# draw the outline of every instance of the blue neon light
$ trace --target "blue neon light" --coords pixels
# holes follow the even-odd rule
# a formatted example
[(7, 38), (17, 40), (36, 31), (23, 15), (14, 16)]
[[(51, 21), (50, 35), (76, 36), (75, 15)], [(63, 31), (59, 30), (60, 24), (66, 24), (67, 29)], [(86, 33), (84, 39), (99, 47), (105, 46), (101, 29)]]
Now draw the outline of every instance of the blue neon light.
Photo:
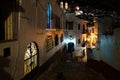
[(52, 15), (51, 9), (51, 5), (48, 1), (47, 10), (47, 28), (51, 28), (51, 13)]

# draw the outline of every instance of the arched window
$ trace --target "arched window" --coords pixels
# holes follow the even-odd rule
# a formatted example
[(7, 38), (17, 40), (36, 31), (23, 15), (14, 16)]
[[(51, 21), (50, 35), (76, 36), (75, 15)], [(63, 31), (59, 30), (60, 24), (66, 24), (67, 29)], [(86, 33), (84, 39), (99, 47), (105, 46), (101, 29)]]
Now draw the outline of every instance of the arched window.
[(61, 34), (60, 41), (63, 42), (63, 34)]
[(56, 47), (59, 43), (59, 38), (57, 34), (55, 36), (55, 45)]
[(32, 42), (28, 44), (27, 47), (24, 58), (24, 73), (25, 75), (29, 73), (29, 71), (30, 73), (32, 69), (33, 70), (36, 66), (37, 68), (37, 62), (38, 58), (37, 60), (38, 57), (37, 56), (38, 50), (36, 45), (35, 42)]
[(48, 35), (46, 41), (46, 52), (49, 52), (53, 47), (53, 40), (51, 35)]
[(51, 17), (52, 11), (50, 2), (48, 2), (47, 7), (47, 27), (48, 29), (51, 28), (52, 24), (51, 26)]

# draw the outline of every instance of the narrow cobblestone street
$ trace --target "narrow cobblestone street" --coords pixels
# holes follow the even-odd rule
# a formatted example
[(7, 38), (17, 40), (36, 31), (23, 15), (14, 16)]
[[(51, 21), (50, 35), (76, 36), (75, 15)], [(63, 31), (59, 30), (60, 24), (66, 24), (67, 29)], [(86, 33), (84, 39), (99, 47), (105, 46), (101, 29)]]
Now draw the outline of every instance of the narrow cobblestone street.
[(101, 75), (103, 74), (100, 74), (95, 71), (89, 67), (84, 63), (80, 62), (66, 62), (65, 64), (61, 64), (57, 66), (52, 68), (52, 69), (47, 71), (38, 77), (37, 80), (107, 80)]

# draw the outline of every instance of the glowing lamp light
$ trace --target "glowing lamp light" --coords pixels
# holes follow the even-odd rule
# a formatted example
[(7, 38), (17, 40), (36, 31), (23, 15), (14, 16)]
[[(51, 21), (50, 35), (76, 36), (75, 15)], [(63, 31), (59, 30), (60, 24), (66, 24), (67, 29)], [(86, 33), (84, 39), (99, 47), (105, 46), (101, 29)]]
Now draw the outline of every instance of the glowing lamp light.
[(71, 42), (75, 44), (76, 42), (76, 40), (74, 36), (73, 35), (69, 35), (71, 36), (65, 38), (64, 41), (67, 45), (70, 41)]
[(76, 7), (75, 11), (76, 15), (80, 15), (84, 13), (82, 12), (84, 11), (80, 10), (79, 6), (76, 6)]
[(73, 36), (72, 35), (69, 36), (70, 38), (71, 41), (73, 38)]
[(75, 39), (71, 39), (67, 38), (66, 37), (65, 42), (67, 45), (69, 42), (73, 42), (75, 45)]
[(68, 9), (68, 3), (66, 1), (65, 5), (65, 9)]
[(87, 41), (90, 41), (90, 38), (87, 38)]
[(80, 9), (77, 5), (76, 10), (78, 11)]
[(63, 2), (60, 2), (60, 6), (63, 10)]

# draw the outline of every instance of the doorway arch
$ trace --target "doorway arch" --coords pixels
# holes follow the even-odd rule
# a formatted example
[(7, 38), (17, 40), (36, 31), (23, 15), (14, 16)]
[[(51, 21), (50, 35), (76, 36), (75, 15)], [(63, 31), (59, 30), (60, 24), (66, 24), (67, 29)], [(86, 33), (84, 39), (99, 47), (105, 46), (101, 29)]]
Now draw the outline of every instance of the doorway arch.
[(56, 47), (59, 43), (59, 38), (57, 33), (55, 36), (55, 45)]
[(68, 45), (68, 53), (72, 53), (74, 50), (74, 43), (73, 42), (69, 42)]

